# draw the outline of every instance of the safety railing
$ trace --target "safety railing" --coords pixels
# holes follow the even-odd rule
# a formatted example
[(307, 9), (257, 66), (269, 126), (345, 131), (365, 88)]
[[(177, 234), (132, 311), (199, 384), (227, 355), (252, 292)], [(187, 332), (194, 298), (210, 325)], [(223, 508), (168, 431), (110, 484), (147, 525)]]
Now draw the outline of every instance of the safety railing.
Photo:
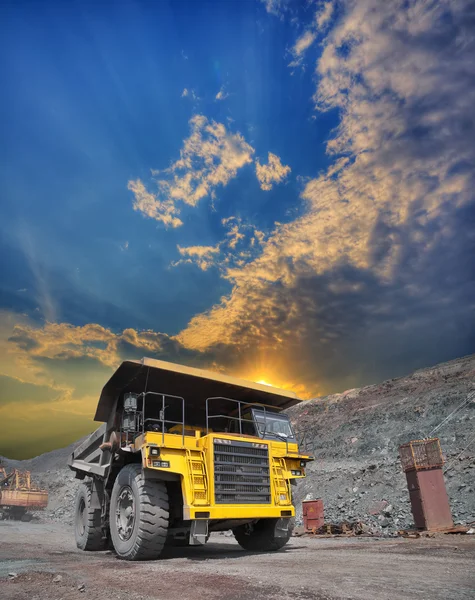
[[(206, 399), (206, 431), (209, 435), (209, 420), (221, 418), (226, 420), (238, 422), (239, 425), (239, 435), (243, 435), (243, 423), (252, 423), (255, 428), (255, 435), (260, 437), (265, 440), (266, 438), (268, 419), (267, 414), (273, 414), (266, 410), (266, 406), (262, 404), (244, 402), (230, 398), (229, 397), (217, 397), (210, 397)], [(216, 401), (219, 400), (236, 404), (237, 404), (237, 412), (238, 416), (231, 416), (228, 414), (210, 414), (210, 401)], [(259, 423), (255, 420), (242, 419), (243, 407), (250, 410), (254, 408), (264, 413), (264, 429), (260, 430)], [(289, 451), (289, 442), (288, 438), (272, 432), (274, 436), (282, 441), (285, 441), (287, 454)], [(238, 432), (232, 432), (237, 434)]]
[[(185, 427), (185, 402), (183, 397), (151, 391), (149, 392), (144, 392), (138, 395), (143, 397), (143, 426), (142, 433), (145, 433), (147, 423), (154, 424), (152, 423), (157, 423), (161, 426), (162, 440), (162, 444), (164, 443), (165, 429), (166, 424), (171, 425), (181, 425), (182, 445), (184, 445)], [(146, 396), (159, 396), (162, 400), (162, 407), (159, 414), (159, 418), (147, 417), (146, 412)], [(166, 399), (177, 400), (181, 400), (181, 421), (177, 421), (165, 418), (165, 413), (167, 407), (165, 403)]]
[[(206, 432), (209, 433), (209, 420), (221, 418), (231, 421), (237, 421), (239, 424), (239, 434), (242, 435), (242, 425), (243, 421), (242, 414), (242, 406), (249, 409), (253, 407), (259, 408), (259, 409), (264, 411), (264, 422), (265, 420), (264, 432), (266, 428), (266, 410), (264, 405), (243, 402), (235, 399), (225, 397), (216, 397), (210, 397), (206, 399)], [(210, 401), (216, 401), (219, 400), (237, 404), (238, 417), (231, 416), (228, 414), (210, 414)], [(246, 419), (246, 423), (252, 423), (255, 425), (254, 421), (250, 421)]]
[[(182, 446), (184, 445), (185, 427), (185, 402), (183, 397), (157, 392), (148, 391), (136, 394), (131, 394), (124, 398), (124, 408), (121, 423), (121, 435), (120, 439), (124, 441), (126, 445), (132, 441), (131, 438), (149, 431), (148, 427), (156, 423), (158, 427), (158, 432), (162, 434), (162, 445), (164, 442), (167, 425), (181, 425)], [(166, 418), (167, 400), (176, 401), (181, 401), (181, 421)], [(155, 416), (147, 416), (148, 401), (150, 396), (160, 397), (161, 401), (161, 407), (158, 413), (158, 418)], [(130, 397), (135, 398), (135, 403), (129, 400)], [(141, 400), (141, 407), (139, 407), (139, 400)], [(157, 414), (156, 409), (153, 414)], [(155, 403), (154, 408), (158, 407)]]

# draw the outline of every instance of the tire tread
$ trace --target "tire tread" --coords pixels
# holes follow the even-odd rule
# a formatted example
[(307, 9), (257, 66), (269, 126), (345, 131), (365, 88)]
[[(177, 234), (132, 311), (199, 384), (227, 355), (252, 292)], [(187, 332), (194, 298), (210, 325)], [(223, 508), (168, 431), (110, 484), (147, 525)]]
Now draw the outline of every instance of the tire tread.
[[(164, 547), (167, 534), (169, 515), (169, 506), (165, 483), (158, 480), (148, 480), (144, 475), (141, 464), (129, 464), (123, 468), (118, 477), (126, 477), (122, 474), (127, 471), (127, 475), (135, 484), (139, 494), (136, 500), (138, 507), (137, 517), (139, 521), (134, 546), (128, 550), (123, 552), (115, 548), (119, 557), (128, 560), (153, 560), (159, 557)], [(111, 516), (116, 513), (111, 508)], [(111, 519), (111, 530), (114, 525)]]
[[(104, 550), (106, 546), (106, 541), (103, 535), (101, 515), (101, 509), (91, 509), (92, 487), (92, 482), (86, 481), (79, 486), (76, 497), (75, 512), (75, 534), (77, 547), (86, 551), (97, 551)], [(85, 503), (85, 509), (87, 512), (87, 522), (84, 536), (83, 538), (78, 534), (76, 520), (78, 517), (78, 513), (81, 497), (84, 497)]]

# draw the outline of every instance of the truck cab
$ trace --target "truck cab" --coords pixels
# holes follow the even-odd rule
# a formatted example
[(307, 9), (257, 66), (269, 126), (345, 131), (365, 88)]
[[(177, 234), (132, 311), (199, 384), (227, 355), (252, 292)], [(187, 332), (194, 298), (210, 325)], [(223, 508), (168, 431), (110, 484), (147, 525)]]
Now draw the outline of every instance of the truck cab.
[(69, 465), (83, 482), (76, 497), (75, 530), (77, 546), (85, 550), (102, 549), (110, 539), (118, 557), (130, 560), (158, 558), (167, 546), (205, 544), (211, 532), (232, 529), (238, 543), (247, 550), (267, 551), (280, 549), (289, 540), (295, 511), (292, 501), (291, 487), (305, 475), (305, 465), (313, 458), (300, 453), (290, 421), (283, 410), (301, 401), (292, 392), (207, 371), (145, 358), (140, 361), (125, 361), (117, 370), (102, 391), (94, 419), (105, 423), (72, 453)]

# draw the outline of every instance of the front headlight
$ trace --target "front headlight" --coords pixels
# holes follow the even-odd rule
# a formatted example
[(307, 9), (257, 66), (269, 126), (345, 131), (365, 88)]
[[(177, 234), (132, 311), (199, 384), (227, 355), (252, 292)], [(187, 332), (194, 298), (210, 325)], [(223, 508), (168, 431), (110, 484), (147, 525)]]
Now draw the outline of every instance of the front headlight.
[(295, 476), (301, 476), (302, 474), (301, 470), (291, 470), (291, 474)]

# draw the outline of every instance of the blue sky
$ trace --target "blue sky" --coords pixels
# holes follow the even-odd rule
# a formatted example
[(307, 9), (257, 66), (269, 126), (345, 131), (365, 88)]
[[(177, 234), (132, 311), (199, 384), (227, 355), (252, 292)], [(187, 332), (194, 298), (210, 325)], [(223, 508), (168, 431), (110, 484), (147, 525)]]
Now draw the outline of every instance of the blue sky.
[[(24, 244), (30, 243), (34, 258), (54, 289), (55, 318), (80, 325), (101, 317), (101, 324), (115, 328), (123, 326), (125, 316), (130, 327), (157, 328), (173, 334), (183, 328), (192, 315), (213, 303), (230, 288), (220, 283), (216, 273), (199, 273), (171, 271), (168, 264), (177, 257), (176, 244), (214, 244), (222, 235), (221, 219), (235, 214), (267, 230), (301, 209), (298, 184), (293, 176), (286, 187), (263, 195), (250, 168), (220, 194), (215, 214), (205, 203), (183, 215), (187, 226), (167, 233), (130, 211), (131, 199), (125, 183), (130, 179), (147, 178), (151, 169), (165, 169), (178, 154), (192, 115), (198, 112), (223, 123), (233, 118), (231, 127), (251, 140), (257, 156), (266, 157), (268, 150), (278, 154), (288, 165), (299, 165), (299, 176), (308, 177), (329, 163), (322, 143), (336, 123), (335, 116), (326, 114), (313, 121), (312, 78), (307, 72), (293, 77), (281, 55), (292, 41), (293, 28), (283, 21), (268, 19), (264, 6), (252, 3), (160, 3), (124, 2), (113, 9), (109, 3), (69, 3), (15, 4), (8, 9), (1, 41), (8, 61), (2, 68), (3, 87), (8, 91), (1, 101), (3, 141), (1, 157), (7, 251), (15, 253), (2, 291), (12, 309), (35, 309), (33, 296), (14, 290), (35, 288), (34, 276), (25, 259)], [(185, 87), (201, 99), (181, 98)], [(215, 99), (222, 87), (229, 96), (223, 102)]]
[[(402, 374), (412, 369), (474, 351), (474, 196), (474, 20), (469, 1), (419, 2), (250, 0), (231, 2), (10, 2), (1, 6), (0, 123), (1, 236), (0, 329), (1, 377), (6, 381), (0, 407), (8, 416), (13, 437), (26, 420), (54, 415), (64, 423), (62, 442), (88, 430), (99, 389), (120, 360), (146, 355), (212, 368), (294, 389), (308, 398)], [(0, 451), (11, 454), (11, 440)]]

